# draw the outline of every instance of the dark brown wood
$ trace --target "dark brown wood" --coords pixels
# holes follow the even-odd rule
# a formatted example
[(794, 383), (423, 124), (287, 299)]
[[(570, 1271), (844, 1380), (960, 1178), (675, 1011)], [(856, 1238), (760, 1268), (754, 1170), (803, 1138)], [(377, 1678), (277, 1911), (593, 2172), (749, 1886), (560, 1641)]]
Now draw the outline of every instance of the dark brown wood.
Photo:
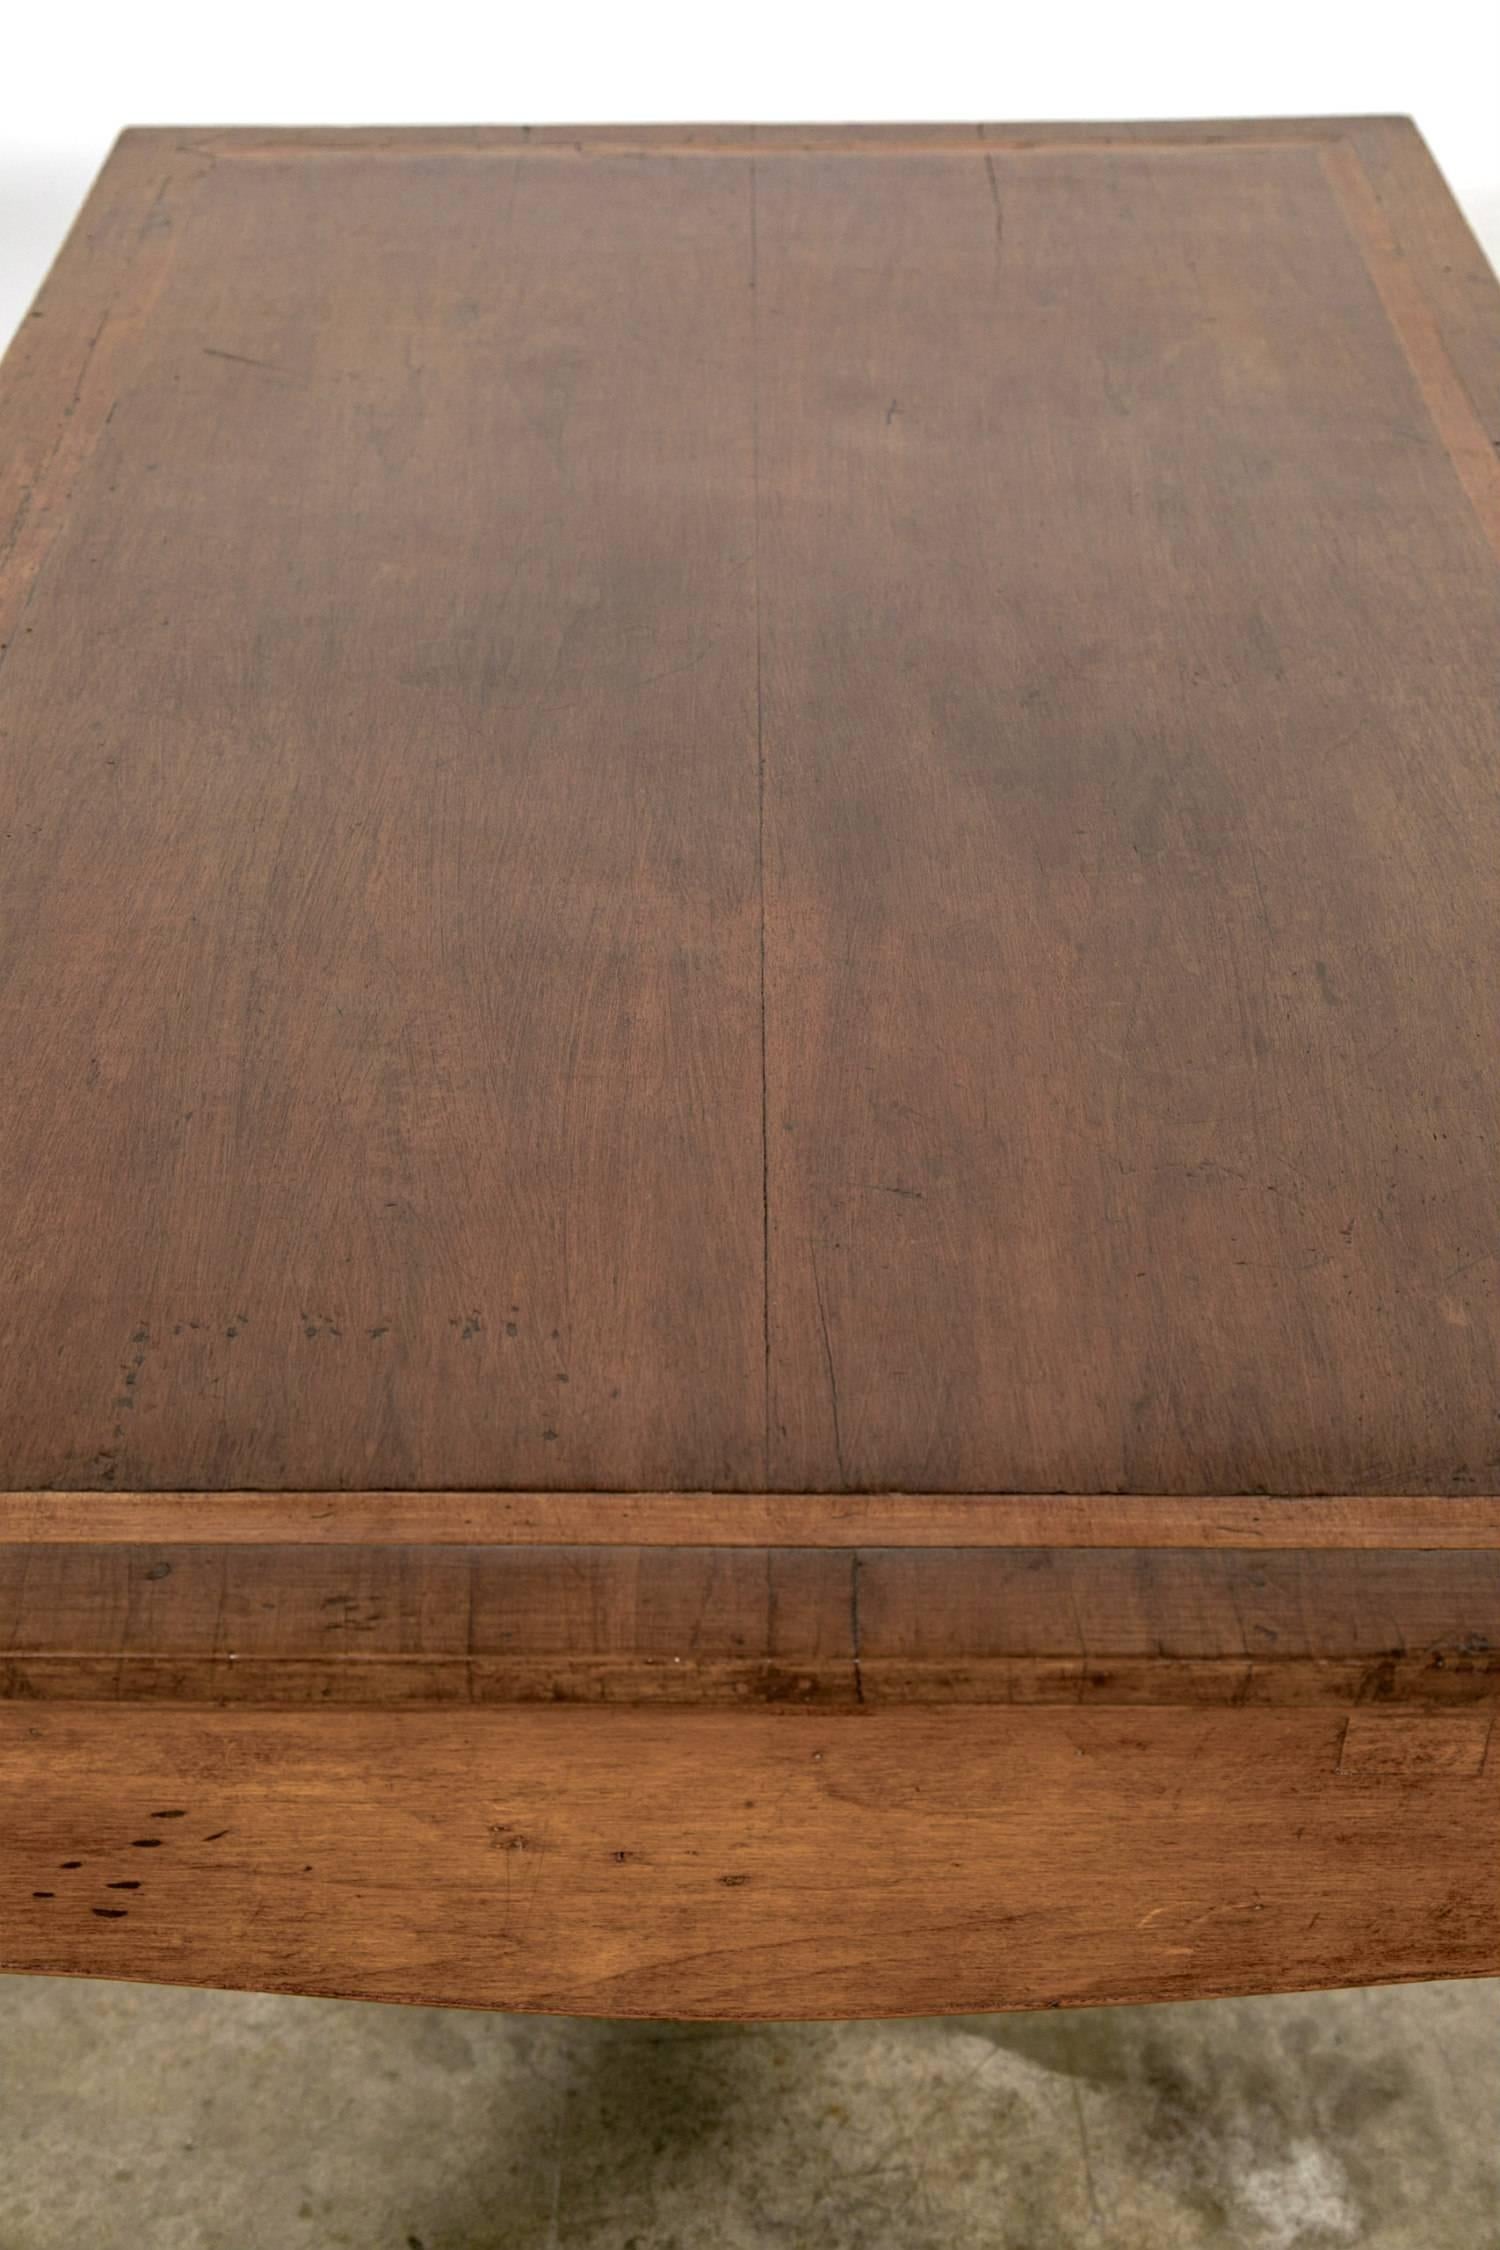
[(1488, 1712), (1437, 1715), (1243, 1711), (892, 1710), (871, 1714), (702, 1710), (222, 1711), (117, 1706), (0, 1705), (0, 1779), (9, 1812), (0, 1865), (6, 1967), (620, 2016), (794, 2017), (1110, 2003), (1345, 1982), (1486, 1973), (1500, 1956), (1500, 1887), (1494, 1870), (1500, 1779)]
[[(68, 501), (0, 668), (0, 826), (13, 840), (3, 900), (0, 1138), (18, 1193), (0, 1214), (0, 1424), (11, 1485), (744, 1485), (759, 1482), (763, 1440), (762, 1181), (750, 294), (724, 246), (745, 232), (745, 165), (700, 168), (685, 199), (655, 167), (414, 162), (409, 170), (306, 151), (249, 166), (183, 154), (173, 136), (144, 136), (102, 195), (132, 202), (132, 239), (93, 280), (85, 324), (99, 339), (77, 382)], [(9, 411), (49, 449), (69, 394), (21, 387)], [(153, 260), (151, 307), (114, 343), (112, 291), (140, 294), (139, 257)], [(67, 255), (30, 328), (75, 317)]]
[(1406, 317), (1415, 279), (1349, 223), (1346, 150), (1219, 147), (1110, 155), (1047, 149), (884, 163), (832, 158), (763, 165), (758, 208), (766, 803), (774, 1484), (1088, 1490), (1492, 1490), (1498, 1451), (1492, 1375), (1500, 1349), (1494, 1151), (1500, 1048), (1482, 991), (1500, 948), (1500, 705), (1493, 691), (1500, 632), (1500, 460), (1442, 352), (1435, 323)]
[(672, 1702), (867, 1704), (917, 1701), (1043, 1703), (1483, 1704), (1500, 1699), (1500, 1554), (1313, 1551), (667, 1547), (90, 1545), (0, 1545), (0, 1697), (281, 1703)]
[(1495, 1488), (1492, 1126), (1500, 1067), (1481, 992), (1497, 934), (1494, 694), (1500, 466), (1471, 383), (1494, 286), (1450, 271), (1453, 225), (1406, 127), (1349, 128), (832, 134), (129, 136), (24, 334), (0, 413), (15, 525), (5, 581), (0, 812), (9, 835), (0, 1132), (23, 1192), (5, 1206), (0, 1421), (13, 1486), (404, 1486), (1422, 1493)]
[[(499, 2004), (728, 2015), (1039, 2004), (1500, 1968), (1492, 1717), (1500, 1676), (1496, 963), (1500, 953), (1500, 293), (1409, 122), (1329, 119), (1184, 125), (130, 132), (121, 141), (0, 375), (0, 1965)], [(62, 1879), (153, 1845), (159, 1871), (126, 1909)]]

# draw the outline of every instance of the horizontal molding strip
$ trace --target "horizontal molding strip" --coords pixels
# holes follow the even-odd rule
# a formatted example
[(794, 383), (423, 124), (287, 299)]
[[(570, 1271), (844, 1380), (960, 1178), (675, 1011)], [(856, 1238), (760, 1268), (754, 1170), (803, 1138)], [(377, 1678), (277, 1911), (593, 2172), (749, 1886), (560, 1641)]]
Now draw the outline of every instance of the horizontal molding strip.
[(1395, 1551), (805, 1548), (307, 1545), (0, 1545), (0, 1699), (346, 1702), (1010, 1703), (1492, 1705), (1500, 1698), (1500, 1553)]
[(0, 1492), (0, 1541), (34, 1543), (402, 1544), (789, 1547), (1122, 1547), (1464, 1549), (1500, 1547), (1500, 1495), (1244, 1496), (1020, 1494), (410, 1491), (50, 1491)]

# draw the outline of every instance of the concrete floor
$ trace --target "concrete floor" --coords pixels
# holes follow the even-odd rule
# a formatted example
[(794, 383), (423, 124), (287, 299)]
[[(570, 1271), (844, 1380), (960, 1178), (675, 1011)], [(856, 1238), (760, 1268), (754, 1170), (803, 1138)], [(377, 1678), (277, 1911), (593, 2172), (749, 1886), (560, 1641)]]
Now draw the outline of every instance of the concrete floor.
[(776, 2245), (791, 2250), (1045, 2250), (1097, 2241), (1118, 2250), (1234, 2245), (1236, 2250), (1495, 2250), (1500, 2244), (1500, 1983), (1465, 1983), (1066, 2015), (754, 2029), (635, 2026), (0, 1978), (0, 2250), (707, 2250)]

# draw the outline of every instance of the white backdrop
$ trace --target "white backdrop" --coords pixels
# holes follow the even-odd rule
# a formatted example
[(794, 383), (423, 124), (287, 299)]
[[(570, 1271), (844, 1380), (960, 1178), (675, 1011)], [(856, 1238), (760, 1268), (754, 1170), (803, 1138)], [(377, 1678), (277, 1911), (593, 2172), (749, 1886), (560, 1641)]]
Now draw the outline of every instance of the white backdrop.
[(206, 0), (162, 0), (147, 10), (96, 0), (12, 3), (0, 39), (0, 339), (17, 323), (115, 131), (124, 123), (766, 121), (1119, 118), (1368, 111), (1414, 114), (1496, 262), (1500, 262), (1500, 0), (1251, 0), (1155, 0), (983, 6), (972, 0), (747, 0), (573, 0), (573, 4), (386, 0), (265, 0), (238, 10)]

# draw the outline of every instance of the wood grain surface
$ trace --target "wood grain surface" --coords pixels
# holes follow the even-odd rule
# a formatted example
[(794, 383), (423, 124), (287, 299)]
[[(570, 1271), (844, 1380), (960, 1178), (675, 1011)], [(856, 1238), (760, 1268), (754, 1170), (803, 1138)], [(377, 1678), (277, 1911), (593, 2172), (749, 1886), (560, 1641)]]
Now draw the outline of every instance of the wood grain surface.
[(1500, 1495), (1391, 1495), (1247, 1496), (881, 1493), (877, 1494), (778, 1494), (411, 1491), (140, 1492), (0, 1491), (0, 1541), (36, 1544), (346, 1544), (784, 1547), (1065, 1547), (1341, 1550), (1484, 1550), (1500, 1546)]
[[(20, 1191), (5, 1203), (0, 1415), (9, 1483), (745, 1484), (760, 1469), (763, 1339), (754, 653), (745, 588), (752, 546), (750, 299), (722, 247), (744, 219), (743, 167), (704, 172), (681, 202), (650, 169), (550, 167), (519, 190), (514, 169), (416, 159), (410, 174), (310, 156), (247, 168), (186, 158), (163, 142), (160, 196), (135, 214), (172, 242), (154, 306), (88, 399), (98, 432), (0, 675), (0, 821), (13, 841), (4, 899), (0, 1135)], [(127, 150), (137, 179), (157, 142)]]
[(10, 529), (0, 568), (0, 1146), (0, 1443), (11, 1488), (1455, 1495), (1497, 1490), (1496, 1043), (1486, 996), (1499, 928), (1496, 294), (1410, 127), (1332, 122), (1188, 128), (126, 135), (10, 358), (0, 390), (0, 470)]
[[(1466, 480), (1500, 501), (1500, 462), (1451, 370), (1439, 401), (1312, 149), (1084, 157), (1056, 150), (964, 160), (767, 165), (760, 189), (763, 507), (775, 1483), (1278, 1491), (1494, 1484), (1498, 1043), (1481, 991), (1500, 940), (1496, 775), (1500, 570)], [(833, 231), (845, 259), (830, 287), (818, 250)]]
[(211, 1730), (192, 1709), (0, 1705), (0, 1784), (14, 1809), (0, 1852), (5, 1965), (33, 1970), (622, 2016), (793, 2017), (1108, 2003), (1491, 1971), (1500, 1957), (1500, 1880), (1473, 1840), (1496, 1833), (1500, 1782), (1489, 1713), (909, 1710), (879, 1713), (552, 1710), (220, 1712)]
[(1389, 118), (1179, 125), (131, 132), (124, 135), (0, 375), (0, 1967), (583, 2012), (739, 2017), (1053, 2005), (1499, 1970), (1500, 1064), (1493, 996), (1500, 941), (1500, 292), (1412, 126)]
[(78, 1544), (0, 1545), (0, 1698), (288, 1703), (510, 1702), (1256, 1704), (1488, 1704), (1500, 1699), (1500, 1554), (1220, 1550), (795, 1548)]

